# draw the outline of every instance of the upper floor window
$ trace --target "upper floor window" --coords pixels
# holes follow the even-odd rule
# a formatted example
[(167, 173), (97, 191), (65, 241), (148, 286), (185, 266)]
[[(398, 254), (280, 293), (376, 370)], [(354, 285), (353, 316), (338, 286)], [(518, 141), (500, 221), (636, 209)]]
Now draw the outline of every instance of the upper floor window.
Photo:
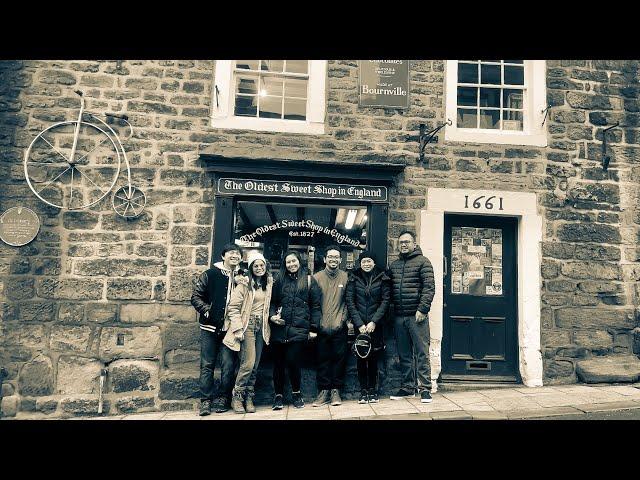
[(447, 76), (446, 93), (447, 117), (453, 121), (453, 125), (445, 129), (445, 140), (487, 143), (545, 146), (547, 141), (542, 123), (546, 106), (545, 71), (544, 61), (504, 60), (447, 60)]
[(326, 61), (304, 60), (236, 60), (234, 61), (217, 61), (213, 98), (212, 126), (218, 128), (227, 128), (279, 132), (324, 134)]

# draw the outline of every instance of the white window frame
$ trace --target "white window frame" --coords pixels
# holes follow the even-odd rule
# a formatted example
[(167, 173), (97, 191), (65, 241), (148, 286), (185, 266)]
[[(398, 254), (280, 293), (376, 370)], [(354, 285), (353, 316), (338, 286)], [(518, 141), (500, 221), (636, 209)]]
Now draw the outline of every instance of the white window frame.
[(327, 60), (309, 60), (309, 75), (307, 95), (306, 120), (298, 120), (234, 116), (235, 96), (234, 69), (235, 60), (216, 60), (215, 75), (212, 96), (212, 110), (211, 127), (225, 129), (234, 129), (273, 132), (301, 133), (312, 134), (325, 134), (326, 93)]
[(547, 103), (546, 94), (546, 62), (542, 60), (524, 60), (524, 66), (525, 84), (523, 130), (517, 131), (486, 129), (457, 128), (457, 106), (458, 60), (446, 60), (446, 118), (452, 120), (453, 125), (445, 127), (445, 140), (457, 142), (505, 144), (545, 147), (548, 141), (545, 128), (542, 124)]

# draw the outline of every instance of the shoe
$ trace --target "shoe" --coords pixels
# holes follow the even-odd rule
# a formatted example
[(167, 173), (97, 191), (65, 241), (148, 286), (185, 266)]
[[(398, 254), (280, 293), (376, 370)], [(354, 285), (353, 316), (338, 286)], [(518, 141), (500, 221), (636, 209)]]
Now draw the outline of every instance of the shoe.
[(332, 389), (331, 392), (331, 404), (332, 406), (336, 406), (341, 405), (342, 401), (338, 389)]
[(317, 397), (313, 403), (313, 407), (318, 407), (329, 403), (330, 401), (330, 394), (329, 390), (320, 390)]
[(429, 391), (427, 390), (423, 390), (421, 393), (421, 403), (430, 403), (432, 402), (432, 398)]
[(360, 397), (358, 401), (359, 404), (364, 404), (368, 403), (368, 394), (367, 390), (362, 390), (361, 393)]
[(253, 400), (254, 394), (252, 393), (247, 393), (245, 400), (245, 407), (246, 413), (255, 413), (256, 409)]
[(230, 403), (227, 398), (223, 397), (217, 397), (212, 403), (213, 410), (217, 413), (222, 413), (228, 411), (230, 407)]
[(379, 400), (377, 392), (373, 391), (370, 392), (368, 398), (368, 403), (379, 403)]
[(200, 403), (199, 414), (199, 416), (207, 416), (211, 414), (211, 401), (208, 399), (202, 399)]
[(304, 400), (300, 392), (292, 392), (292, 398), (293, 406), (296, 408), (304, 408), (305, 404)]
[(246, 411), (243, 403), (244, 399), (244, 392), (235, 392), (232, 394), (231, 407), (236, 414), (242, 414), (246, 413)]
[(276, 394), (274, 400), (272, 408), (272, 410), (279, 410), (283, 409), (284, 406), (283, 401), (283, 395), (279, 394)]
[(415, 393), (411, 389), (411, 391), (400, 388), (395, 394), (390, 396), (391, 401), (392, 400), (399, 400), (407, 398), (413, 398), (415, 397)]

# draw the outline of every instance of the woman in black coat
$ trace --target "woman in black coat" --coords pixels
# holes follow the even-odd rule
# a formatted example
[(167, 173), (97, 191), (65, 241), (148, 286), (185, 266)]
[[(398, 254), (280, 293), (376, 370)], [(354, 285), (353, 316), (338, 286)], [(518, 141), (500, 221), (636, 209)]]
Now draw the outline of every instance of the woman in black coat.
[(270, 309), (271, 331), (271, 348), (274, 358), (273, 378), (275, 395), (273, 409), (279, 411), (283, 406), (285, 365), (289, 372), (294, 408), (304, 408), (304, 401), (300, 391), (301, 379), (301, 368), (303, 348), (307, 340), (316, 337), (321, 316), (321, 307), (322, 293), (318, 284), (303, 265), (299, 252), (289, 250), (285, 255), (281, 269), (274, 283)]
[(370, 252), (366, 251), (360, 255), (359, 260), (360, 267), (349, 275), (345, 297), (350, 318), (356, 330), (360, 333), (368, 333), (371, 337), (372, 348), (369, 355), (365, 360), (357, 356), (357, 369), (361, 392), (359, 403), (378, 403), (377, 380), (378, 357), (384, 349), (383, 332), (383, 322), (390, 304), (391, 292), (391, 280), (384, 270), (375, 265), (375, 260)]

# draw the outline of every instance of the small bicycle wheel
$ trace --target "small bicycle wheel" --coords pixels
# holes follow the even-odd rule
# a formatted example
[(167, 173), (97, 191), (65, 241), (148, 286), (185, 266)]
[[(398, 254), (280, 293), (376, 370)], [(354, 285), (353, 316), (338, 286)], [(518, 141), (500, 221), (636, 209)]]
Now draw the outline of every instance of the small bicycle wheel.
[(119, 215), (126, 218), (134, 218), (141, 214), (145, 207), (146, 203), (146, 195), (139, 189), (132, 185), (121, 187), (115, 191), (112, 200), (113, 210)]
[(82, 121), (78, 130), (78, 137), (74, 154), (71, 158), (77, 121), (63, 121), (55, 124), (40, 132), (32, 141), (25, 153), (24, 166), (25, 177), (28, 185), (35, 195), (46, 204), (62, 209), (80, 209), (87, 208), (99, 202), (111, 191), (119, 176), (121, 164), (121, 153), (113, 137), (102, 128), (94, 124)]

